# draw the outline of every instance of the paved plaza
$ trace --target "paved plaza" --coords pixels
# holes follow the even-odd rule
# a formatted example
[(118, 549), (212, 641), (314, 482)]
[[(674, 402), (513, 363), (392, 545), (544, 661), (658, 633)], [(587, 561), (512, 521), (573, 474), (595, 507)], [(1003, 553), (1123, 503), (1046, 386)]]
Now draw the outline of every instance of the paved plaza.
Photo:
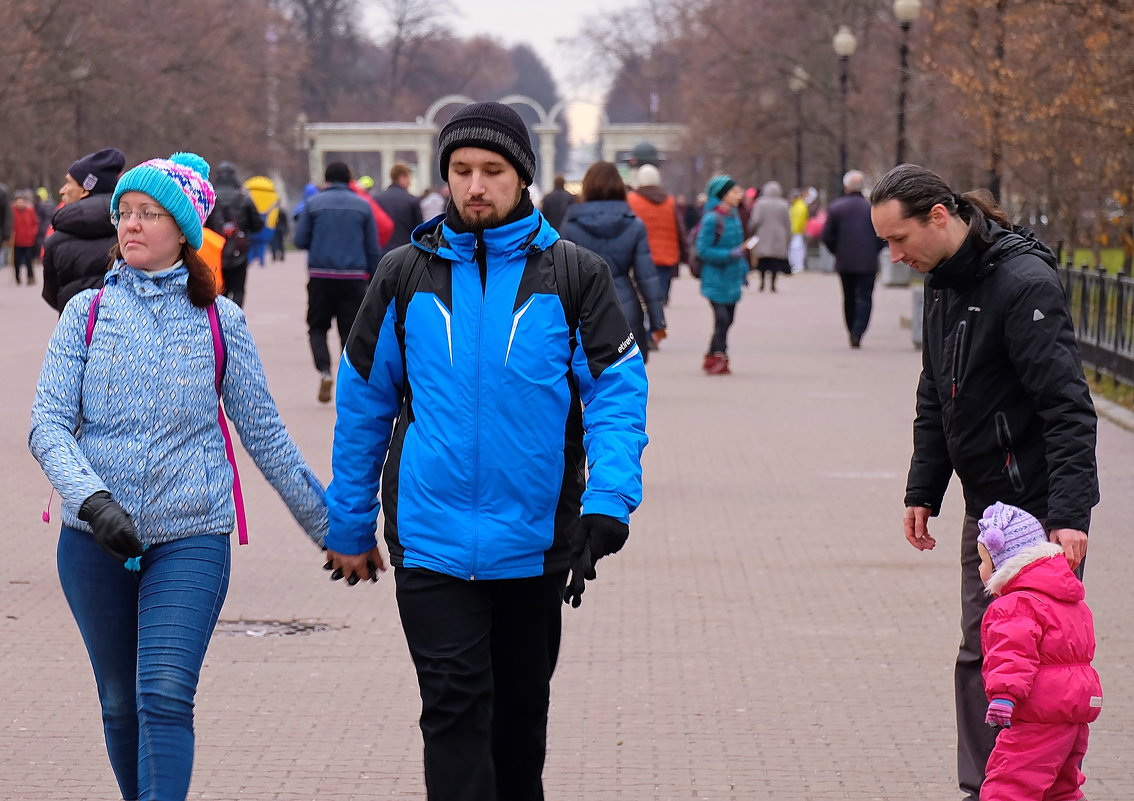
[[(847, 347), (838, 280), (828, 273), (784, 277), (776, 294), (746, 290), (731, 337), (732, 377), (705, 377), (698, 368), (710, 333), (711, 314), (692, 279), (676, 280), (668, 316), (671, 334), (650, 361), (649, 447), (646, 452), (645, 499), (624, 552), (601, 562), (578, 610), (565, 608), (562, 652), (553, 687), (546, 784), (548, 800), (781, 801), (956, 799), (952, 667), (958, 640), (960, 492), (955, 484), (932, 528), (939, 547), (921, 554), (904, 542), (900, 518), (920, 357), (910, 342), (910, 289), (877, 287), (873, 322), (858, 352)], [(252, 545), (235, 550), (231, 589), (197, 692), (197, 761), (190, 796), (194, 801), (424, 799), (417, 691), (388, 576), (375, 586), (330, 583), (315, 550), (244, 452), (240, 453)], [(0, 571), (0, 800), (84, 801), (119, 798), (103, 747), (97, 697), (87, 657), (60, 591), (54, 561), (59, 507), (50, 526), (39, 520), (50, 487), (26, 448), (28, 413), (44, 347), (57, 318), (32, 288), (14, 285), (9, 271), (0, 276), (4, 477), (0, 507), (6, 553)], [(1108, 418), (1098, 427), (1102, 501), (1095, 513), (1087, 568), (1088, 598), (1095, 612), (1105, 701), (1085, 766), (1090, 801), (1134, 800), (1134, 632), (1130, 587), (1134, 550), (1134, 432)], [(284, 263), (249, 268), (247, 315), (283, 418), (318, 475), (329, 481), (334, 408), (316, 403), (317, 379), (306, 343), (304, 255), (292, 253)]]

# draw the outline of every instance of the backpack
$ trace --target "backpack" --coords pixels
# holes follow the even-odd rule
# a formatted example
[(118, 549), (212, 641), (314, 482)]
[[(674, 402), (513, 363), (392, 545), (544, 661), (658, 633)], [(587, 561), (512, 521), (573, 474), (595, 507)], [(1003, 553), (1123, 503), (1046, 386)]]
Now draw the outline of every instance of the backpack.
[[(225, 443), (226, 457), (233, 471), (233, 492), (239, 543), (244, 546), (248, 544), (247, 523), (238, 469), (235, 458), (234, 448), (221, 401), (223, 380), (227, 365), (227, 353), (215, 302), (206, 308), (209, 319), (213, 345), (215, 364), (215, 378), (214, 383), (218, 398), (218, 420)], [(94, 334), (101, 300), (107, 286), (103, 286), (95, 295), (89, 308), (85, 334), (85, 345), (89, 349)], [(44, 511), (42, 518), (45, 523), (50, 523), (50, 512), (51, 496)]]
[[(693, 277), (701, 278), (703, 263), (696, 244), (704, 219), (703, 217), (687, 234), (688, 266)], [(714, 216), (716, 221), (713, 244), (717, 244), (722, 234), (724, 220), (722, 215), (714, 211)]]
[(251, 239), (247, 232), (242, 229), (236, 217), (238, 216), (227, 206), (222, 209), (222, 214), (224, 221), (221, 228), (221, 233), (225, 240), (221, 253), (222, 259), (222, 265), (226, 268), (237, 266), (246, 261), (251, 248)]

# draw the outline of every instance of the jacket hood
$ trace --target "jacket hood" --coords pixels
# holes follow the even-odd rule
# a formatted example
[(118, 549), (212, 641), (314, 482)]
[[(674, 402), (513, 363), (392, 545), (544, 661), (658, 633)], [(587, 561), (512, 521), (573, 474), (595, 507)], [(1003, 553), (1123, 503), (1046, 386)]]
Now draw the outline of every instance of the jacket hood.
[(239, 188), (240, 184), (235, 167), (232, 163), (225, 161), (218, 165), (212, 182), (215, 187), (226, 186)]
[(761, 187), (760, 197), (779, 198), (783, 198), (783, 193), (781, 185), (775, 181), (768, 181)]
[(52, 220), (52, 225), (56, 231), (61, 231), (81, 239), (99, 239), (117, 236), (116, 229), (110, 220), (111, 194), (90, 195), (72, 203), (62, 206), (55, 211)]
[(415, 228), (411, 236), (411, 243), (417, 247), (451, 261), (472, 261), (478, 236), (483, 240), (490, 265), (493, 259), (504, 257), (520, 252), (532, 253), (547, 250), (560, 236), (538, 210), (533, 210), (530, 214), (509, 224), (486, 229), (478, 233), (454, 231), (446, 225), (442, 215), (424, 222)]
[(621, 200), (586, 201), (570, 208), (568, 219), (596, 238), (605, 239), (617, 237), (634, 223), (637, 218), (626, 202)]
[(929, 286), (934, 289), (964, 289), (981, 280), (1008, 260), (1030, 252), (1054, 269), (1058, 266), (1054, 253), (1036, 238), (1030, 229), (1023, 227), (1004, 228), (993, 222), (987, 222), (983, 234), (985, 239), (993, 241), (991, 245), (982, 251), (979, 243), (975, 242), (972, 236), (967, 236), (958, 251), (929, 273)]
[(1016, 591), (1027, 590), (1043, 593), (1059, 601), (1074, 603), (1084, 600), (1085, 592), (1083, 584), (1072, 572), (1060, 546), (1054, 543), (1045, 543), (1028, 550), (1008, 560), (988, 581), (988, 591), (993, 594), (1001, 595)]
[(656, 205), (660, 205), (666, 201), (670, 196), (659, 186), (642, 186), (635, 190), (637, 194), (646, 200)]

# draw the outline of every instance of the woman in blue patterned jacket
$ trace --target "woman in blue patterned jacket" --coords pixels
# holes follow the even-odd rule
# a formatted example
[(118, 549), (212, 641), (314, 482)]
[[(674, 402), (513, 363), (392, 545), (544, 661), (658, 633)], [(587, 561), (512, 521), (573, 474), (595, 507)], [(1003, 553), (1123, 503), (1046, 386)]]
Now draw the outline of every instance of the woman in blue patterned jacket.
[(118, 241), (104, 291), (84, 290), (67, 304), (48, 347), (33, 406), (29, 445), (63, 501), (58, 567), (63, 590), (87, 647), (100, 697), (107, 748), (123, 799), (185, 799), (192, 769), (194, 695), (204, 654), (229, 585), (230, 535), (242, 512), (233, 501), (234, 474), (226, 455), (227, 427), (222, 431), (217, 398), (221, 399), (250, 455), (312, 540), (321, 546), (328, 526), (324, 491), (283, 426), (265, 380), (261, 362), (239, 307), (217, 294), (210, 270), (198, 255), (204, 221), (215, 202), (208, 164), (196, 154), (178, 153), (167, 159), (151, 159), (122, 175), (110, 204)]

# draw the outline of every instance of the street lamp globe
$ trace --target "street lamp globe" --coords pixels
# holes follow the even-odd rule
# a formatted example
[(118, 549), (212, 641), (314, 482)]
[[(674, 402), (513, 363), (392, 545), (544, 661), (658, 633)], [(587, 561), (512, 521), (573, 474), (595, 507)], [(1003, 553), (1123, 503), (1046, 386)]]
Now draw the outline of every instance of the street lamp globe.
[(912, 24), (919, 16), (921, 9), (921, 0), (895, 0), (893, 6), (895, 16), (899, 22), (904, 25)]
[(857, 48), (857, 40), (855, 36), (848, 26), (842, 24), (839, 28), (832, 41), (835, 53), (841, 58), (848, 58), (854, 55)]
[(804, 90), (809, 82), (810, 77), (806, 70), (801, 65), (797, 65), (788, 80), (788, 84), (790, 91), (794, 94), (798, 94)]

